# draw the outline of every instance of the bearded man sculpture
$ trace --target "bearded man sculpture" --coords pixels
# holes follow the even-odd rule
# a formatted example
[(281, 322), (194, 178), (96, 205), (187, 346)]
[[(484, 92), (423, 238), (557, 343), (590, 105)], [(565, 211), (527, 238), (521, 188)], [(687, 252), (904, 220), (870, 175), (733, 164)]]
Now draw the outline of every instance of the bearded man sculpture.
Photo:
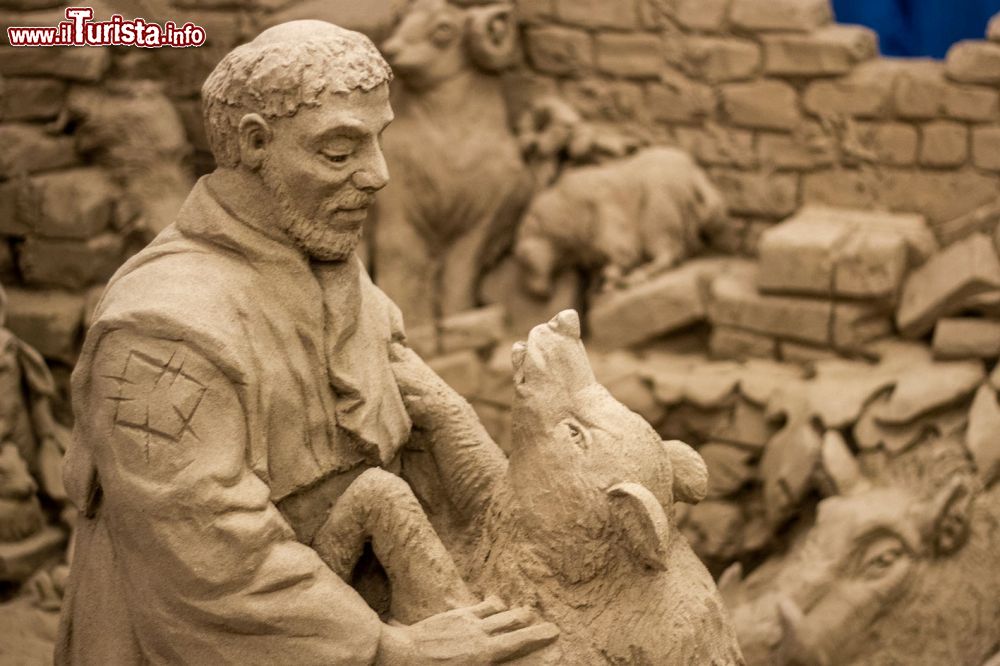
[(301, 21), (276, 26), (225, 56), (202, 89), (207, 133), (219, 168), (196, 184), (174, 224), (116, 273), (98, 307), (72, 382), (77, 422), (65, 469), (66, 488), (80, 512), (56, 658), (58, 664), (208, 663), (221, 664), (483, 664), (521, 655), (552, 641), (556, 629), (493, 601), (439, 613), (409, 626), (386, 625), (356, 592), (327, 567), (310, 544), (337, 498), (367, 468), (392, 466), (412, 427), (390, 366), (389, 347), (404, 339), (399, 311), (371, 282), (354, 253), (368, 208), (388, 177), (378, 136), (393, 117), (388, 98), (389, 68), (366, 37), (323, 22)]

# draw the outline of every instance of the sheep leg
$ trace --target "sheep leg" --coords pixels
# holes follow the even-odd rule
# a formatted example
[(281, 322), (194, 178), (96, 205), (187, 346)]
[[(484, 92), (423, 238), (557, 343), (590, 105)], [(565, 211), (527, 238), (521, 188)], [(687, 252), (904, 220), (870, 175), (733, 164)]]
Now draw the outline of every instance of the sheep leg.
[(332, 570), (348, 583), (365, 544), (370, 541), (375, 554), (388, 576), (392, 590), (391, 611), (395, 620), (410, 624), (440, 612), (477, 603), (478, 599), (471, 594), (412, 491), (405, 481), (386, 471), (375, 468), (363, 472), (335, 503), (327, 520), (314, 539), (313, 547)]

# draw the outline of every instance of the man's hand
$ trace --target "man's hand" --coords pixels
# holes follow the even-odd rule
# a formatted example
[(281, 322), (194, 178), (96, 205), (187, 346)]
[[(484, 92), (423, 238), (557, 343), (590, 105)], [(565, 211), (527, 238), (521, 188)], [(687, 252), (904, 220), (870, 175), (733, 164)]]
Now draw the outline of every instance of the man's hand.
[(535, 651), (553, 642), (558, 637), (559, 629), (550, 623), (534, 623), (536, 618), (527, 607), (508, 609), (499, 599), (491, 598), (475, 606), (444, 612), (409, 626), (384, 626), (376, 661), (377, 666), (483, 666), (511, 660)]
[(399, 343), (392, 343), (390, 350), (391, 365), (406, 408), (415, 426), (426, 428), (432, 427), (436, 416), (443, 413), (450, 407), (466, 405), (465, 400), (430, 368), (414, 351)]

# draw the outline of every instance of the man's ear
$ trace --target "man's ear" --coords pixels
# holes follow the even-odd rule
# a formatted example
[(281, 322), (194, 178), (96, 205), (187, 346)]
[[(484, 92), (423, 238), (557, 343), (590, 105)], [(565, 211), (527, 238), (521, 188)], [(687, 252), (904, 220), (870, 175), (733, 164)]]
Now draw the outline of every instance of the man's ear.
[(953, 554), (963, 546), (969, 536), (971, 507), (976, 495), (972, 480), (959, 477), (954, 479), (931, 500), (930, 545), (935, 555), (942, 556)]
[(248, 113), (241, 118), (238, 129), (240, 153), (240, 163), (255, 171), (260, 168), (263, 163), (267, 148), (273, 136), (271, 128), (265, 119), (256, 113)]
[(640, 484), (627, 482), (614, 485), (607, 490), (614, 519), (621, 525), (629, 549), (646, 567), (662, 570), (666, 568), (670, 533), (669, 520), (663, 508), (652, 492)]

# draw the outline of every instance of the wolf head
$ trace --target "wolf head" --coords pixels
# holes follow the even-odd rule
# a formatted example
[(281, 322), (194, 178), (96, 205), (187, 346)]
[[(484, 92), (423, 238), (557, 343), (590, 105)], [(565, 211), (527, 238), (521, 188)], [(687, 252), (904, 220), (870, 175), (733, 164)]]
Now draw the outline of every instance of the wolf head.
[(514, 345), (515, 396), (513, 411), (513, 444), (510, 460), (510, 482), (521, 510), (520, 521), (526, 528), (557, 550), (588, 542), (624, 540), (623, 544), (640, 565), (660, 569), (667, 567), (667, 551), (673, 537), (672, 510), (674, 501), (697, 502), (705, 496), (708, 474), (700, 455), (681, 441), (663, 442), (649, 423), (613, 398), (596, 380), (580, 337), (580, 322), (576, 311), (568, 310), (532, 330), (526, 342)]

